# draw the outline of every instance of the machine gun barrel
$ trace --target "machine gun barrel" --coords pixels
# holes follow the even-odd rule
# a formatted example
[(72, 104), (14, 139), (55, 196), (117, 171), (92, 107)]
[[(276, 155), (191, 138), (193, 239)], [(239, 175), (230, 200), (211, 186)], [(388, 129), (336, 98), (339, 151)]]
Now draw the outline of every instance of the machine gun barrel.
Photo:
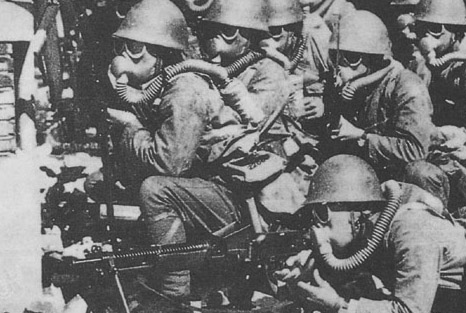
[(290, 256), (309, 248), (310, 243), (304, 231), (289, 231), (258, 234), (253, 234), (249, 225), (225, 237), (210, 241), (206, 241), (194, 244), (180, 244), (160, 245), (113, 253), (98, 253), (92, 254), (86, 259), (70, 261), (72, 267), (89, 266), (100, 268), (106, 264), (111, 264), (115, 270), (129, 270), (138, 268), (154, 266), (163, 271), (194, 269), (208, 263), (235, 262), (247, 262), (254, 265), (268, 265), (268, 268), (278, 268)]
[(85, 259), (71, 261), (71, 266), (80, 266), (87, 265), (98, 266), (98, 264), (113, 262), (114, 266), (119, 270), (126, 270), (136, 268), (156, 266), (161, 267), (168, 270), (173, 267), (179, 270), (196, 267), (203, 263), (213, 249), (213, 245), (209, 241), (196, 244), (186, 244), (160, 245), (143, 248), (132, 249), (124, 252), (108, 253), (98, 253)]

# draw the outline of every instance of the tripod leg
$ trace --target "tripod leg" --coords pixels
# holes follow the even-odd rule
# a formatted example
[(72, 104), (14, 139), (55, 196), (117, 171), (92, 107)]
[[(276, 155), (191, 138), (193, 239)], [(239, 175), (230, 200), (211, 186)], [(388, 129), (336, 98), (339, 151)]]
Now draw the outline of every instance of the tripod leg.
[(119, 276), (118, 271), (115, 266), (114, 260), (110, 258), (109, 263), (110, 267), (112, 271), (117, 288), (123, 305), (125, 310), (125, 313), (130, 313), (130, 311), (124, 292)]
[(130, 310), (126, 300), (123, 288), (121, 282), (119, 278), (118, 272), (115, 271), (114, 276), (115, 282), (118, 289), (119, 294), (123, 305), (126, 313), (130, 313)]

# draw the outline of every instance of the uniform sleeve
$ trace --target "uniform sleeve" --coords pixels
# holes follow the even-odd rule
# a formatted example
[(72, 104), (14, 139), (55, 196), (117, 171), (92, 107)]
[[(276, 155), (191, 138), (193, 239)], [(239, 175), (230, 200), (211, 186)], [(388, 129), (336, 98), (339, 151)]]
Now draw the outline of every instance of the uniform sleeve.
[(222, 92), (225, 104), (230, 105), (237, 110), (243, 110), (249, 112), (257, 112), (253, 115), (257, 118), (260, 117), (260, 120), (256, 119), (254, 122), (259, 123), (265, 120), (273, 113), (276, 108), (287, 101), (291, 93), (291, 89), (288, 83), (288, 75), (280, 65), (270, 59), (266, 58), (248, 68), (229, 84)]
[(431, 100), (427, 89), (420, 79), (413, 74), (406, 71), (395, 84), (392, 96), (388, 101), (390, 101), (389, 108), (393, 107), (395, 112), (388, 112), (389, 119), (386, 130), (381, 134), (368, 134), (366, 142), (370, 159), (376, 164), (408, 162), (418, 159), (424, 158), (428, 150), (431, 138), (431, 134), (435, 128), (431, 118), (433, 109)]
[(434, 219), (428, 217), (429, 213), (423, 210), (406, 210), (397, 216), (391, 227), (389, 243), (394, 252), (395, 270), (395, 283), (392, 300), (384, 300), (380, 301), (361, 298), (357, 303), (356, 313), (430, 313), (439, 283), (441, 262), (443, 250), (434, 234), (439, 226)]
[(123, 153), (129, 166), (133, 167), (143, 175), (163, 175), (178, 176), (189, 169), (195, 157), (201, 138), (212, 115), (218, 106), (220, 99), (214, 91), (210, 88), (208, 83), (200, 77), (192, 73), (179, 75), (170, 82), (162, 96), (158, 111), (159, 126), (153, 133), (139, 125), (129, 125), (124, 131), (122, 145)]
[(290, 86), (286, 83), (288, 80), (288, 76), (284, 69), (277, 63), (269, 59), (265, 59), (250, 81), (247, 86), (248, 90), (253, 102), (260, 107), (261, 107), (267, 118), (279, 106), (288, 100), (288, 98), (291, 93)]

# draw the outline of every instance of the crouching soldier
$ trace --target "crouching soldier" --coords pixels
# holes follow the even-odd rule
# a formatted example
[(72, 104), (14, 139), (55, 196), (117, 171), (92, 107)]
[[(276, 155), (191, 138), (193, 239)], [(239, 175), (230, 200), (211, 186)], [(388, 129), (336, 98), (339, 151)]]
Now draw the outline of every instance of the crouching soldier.
[[(414, 186), (389, 180), (381, 187), (373, 169), (363, 160), (355, 156), (339, 155), (326, 160), (317, 171), (311, 183), (306, 203), (299, 213), (312, 224), (311, 232), (314, 242), (312, 254), (308, 252), (288, 259), (287, 264), (291, 266), (275, 273), (277, 277), (286, 281), (310, 311), (317, 310), (323, 312), (409, 312), (413, 313), (446, 312), (465, 312), (464, 293), (461, 289), (463, 268), (466, 263), (466, 247), (465, 230), (443, 212), (442, 200), (419, 188), (416, 198), (412, 198)], [(370, 273), (362, 286), (350, 288), (348, 282), (364, 272)], [(438, 175), (444, 175), (441, 170), (437, 168)]]
[[(114, 34), (115, 44), (115, 55), (109, 70), (109, 77), (117, 94), (121, 100), (119, 104), (113, 102), (112, 107), (124, 106), (122, 110), (107, 108), (108, 119), (121, 130), (121, 137), (116, 142), (116, 179), (120, 180), (126, 188), (130, 197), (137, 194), (142, 181), (150, 175), (186, 176), (190, 173), (201, 139), (208, 129), (215, 128), (220, 115), (224, 121), (229, 118), (236, 119), (231, 108), (225, 108), (218, 92), (208, 76), (191, 73), (182, 73), (169, 79), (159, 80), (164, 70), (183, 61), (183, 50), (188, 46), (188, 32), (186, 23), (182, 13), (170, 0), (144, 0), (135, 5), (128, 13), (119, 28)], [(87, 181), (86, 188), (94, 198), (100, 199), (104, 196), (99, 184), (102, 179), (102, 172), (92, 174)]]
[[(206, 234), (222, 234), (232, 225), (245, 219), (247, 212), (243, 196), (248, 190), (236, 190), (230, 187), (220, 175), (225, 173), (212, 165), (217, 159), (222, 158), (234, 138), (269, 121), (269, 116), (273, 116), (287, 99), (289, 91), (282, 83), (286, 80), (286, 73), (282, 67), (259, 52), (259, 42), (268, 35), (265, 1), (235, 0), (215, 0), (205, 13), (197, 31), (200, 46), (209, 62), (228, 69), (231, 78), (219, 84), (219, 90), (226, 108), (232, 109), (236, 117), (230, 124), (222, 113), (217, 118), (222, 121), (223, 129), (212, 125), (206, 137), (199, 143), (193, 129), (186, 129), (186, 125), (194, 123), (197, 112), (190, 106), (182, 112), (190, 118), (176, 125), (184, 128), (185, 137), (179, 138), (173, 145), (184, 143), (185, 147), (178, 155), (172, 155), (173, 160), (181, 160), (181, 156), (192, 150), (186, 148), (199, 147), (198, 155), (200, 163), (196, 175), (189, 178), (166, 176), (153, 176), (146, 179), (140, 189), (141, 210), (153, 242), (159, 244), (182, 243)], [(159, 288), (166, 295), (182, 298), (190, 294), (190, 272), (170, 272), (162, 275)], [(198, 97), (203, 94), (199, 91), (194, 94), (185, 94), (181, 103)], [(194, 90), (194, 86), (187, 86), (186, 90)], [(170, 149), (167, 143), (162, 149)], [(178, 105), (171, 110), (178, 110)]]
[(386, 27), (378, 17), (367, 11), (357, 11), (352, 14), (343, 16), (339, 23), (339, 29), (333, 34), (330, 44), (330, 55), (336, 71), (336, 96), (332, 97), (335, 103), (325, 103), (332, 115), (331, 138), (335, 140), (329, 143), (329, 149), (335, 149), (332, 153), (355, 153), (366, 160), (375, 167), (378, 174), (384, 176), (393, 174), (393, 169), (415, 160), (424, 158), (431, 140), (431, 134), (435, 128), (431, 121), (432, 105), (427, 89), (418, 77), (391, 58), (391, 44)]

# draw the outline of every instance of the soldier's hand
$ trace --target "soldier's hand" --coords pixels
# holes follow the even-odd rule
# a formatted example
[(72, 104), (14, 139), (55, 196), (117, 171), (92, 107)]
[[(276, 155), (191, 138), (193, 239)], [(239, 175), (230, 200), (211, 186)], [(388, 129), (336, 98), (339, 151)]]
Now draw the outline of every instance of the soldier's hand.
[(332, 133), (331, 138), (337, 140), (346, 141), (353, 140), (357, 140), (361, 139), (365, 131), (361, 129), (356, 127), (343, 117), (341, 117), (338, 129), (332, 130)]
[(119, 110), (111, 108), (107, 108), (107, 118), (108, 122), (118, 125), (124, 126), (132, 124), (139, 123), (136, 116), (133, 114), (129, 112), (121, 110)]
[(345, 304), (345, 300), (341, 297), (338, 294), (332, 286), (328, 282), (321, 278), (319, 271), (315, 268), (314, 275), (314, 279), (315, 285), (310, 284), (302, 281), (298, 282), (296, 287), (298, 292), (311, 306), (319, 309), (326, 312), (338, 312), (341, 307)]
[(309, 279), (315, 264), (314, 260), (311, 255), (312, 251), (310, 250), (303, 250), (296, 255), (288, 258), (285, 263), (286, 267), (274, 273), (274, 278), (281, 281), (288, 283), (294, 283), (299, 280), (305, 280), (305, 281)]
[(324, 115), (325, 110), (324, 103), (322, 97), (309, 96), (304, 98), (304, 112), (303, 116), (305, 119), (310, 120), (320, 118)]

